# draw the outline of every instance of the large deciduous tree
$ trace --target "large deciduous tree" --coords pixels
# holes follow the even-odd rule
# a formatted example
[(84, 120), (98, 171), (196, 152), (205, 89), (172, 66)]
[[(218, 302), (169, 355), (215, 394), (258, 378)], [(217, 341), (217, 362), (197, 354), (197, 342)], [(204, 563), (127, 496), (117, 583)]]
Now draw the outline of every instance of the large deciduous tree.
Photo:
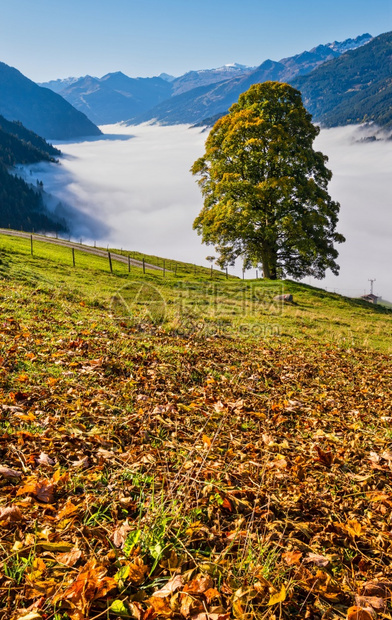
[(329, 267), (335, 275), (339, 270), (336, 260), (338, 253), (333, 244), (344, 242), (344, 237), (336, 232), (339, 204), (330, 198), (327, 188), (332, 175), (325, 165), (328, 158), (313, 149), (313, 142), (320, 130), (312, 124), (310, 115), (303, 105), (300, 92), (286, 84), (274, 82), (253, 85), (248, 91), (240, 95), (238, 103), (231, 106), (228, 114), (217, 121), (206, 140), (206, 153), (193, 164), (192, 173), (200, 176), (199, 183), (204, 199), (204, 206), (193, 224), (205, 243), (215, 245), (221, 265), (233, 264), (237, 257), (242, 257), (245, 268), (261, 264), (266, 278), (273, 279), (286, 276), (301, 278), (308, 275), (321, 279)]

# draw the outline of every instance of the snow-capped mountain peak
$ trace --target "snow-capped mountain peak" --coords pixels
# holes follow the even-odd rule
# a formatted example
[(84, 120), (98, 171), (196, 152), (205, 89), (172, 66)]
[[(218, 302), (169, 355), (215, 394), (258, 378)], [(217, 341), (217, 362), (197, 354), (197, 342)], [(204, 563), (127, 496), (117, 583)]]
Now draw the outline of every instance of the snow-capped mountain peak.
[[(78, 77), (68, 77), (68, 78), (52, 80), (47, 82), (37, 84), (40, 86), (48, 88), (54, 92), (58, 93), (68, 87), (75, 83), (84, 78)], [(85, 79), (90, 76), (84, 76)]]
[(331, 43), (326, 44), (326, 47), (328, 47), (332, 50), (341, 54), (347, 51), (356, 49), (372, 40), (374, 38), (369, 33), (365, 33), (353, 39), (349, 38), (342, 42), (335, 41)]

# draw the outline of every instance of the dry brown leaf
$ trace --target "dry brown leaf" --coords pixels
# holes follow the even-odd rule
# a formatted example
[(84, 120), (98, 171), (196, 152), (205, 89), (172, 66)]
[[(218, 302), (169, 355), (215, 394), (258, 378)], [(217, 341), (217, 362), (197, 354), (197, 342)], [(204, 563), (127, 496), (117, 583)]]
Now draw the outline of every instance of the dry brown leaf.
[(357, 520), (353, 519), (352, 520), (348, 520), (345, 525), (346, 528), (348, 533), (354, 538), (354, 537), (358, 537), (360, 536), (362, 531), (362, 526)]
[(210, 575), (206, 575), (198, 574), (196, 578), (187, 583), (184, 587), (184, 592), (191, 594), (201, 594), (205, 592), (213, 587), (213, 581)]
[(108, 460), (109, 460), (116, 457), (116, 454), (113, 452), (100, 447), (98, 450), (97, 455), (102, 457), (103, 459)]
[(150, 605), (153, 610), (158, 616), (166, 617), (170, 617), (174, 614), (168, 602), (165, 600), (158, 597), (150, 597), (147, 601)]
[(89, 462), (89, 458), (86, 456), (84, 456), (84, 457), (78, 460), (73, 462), (72, 465), (73, 467), (78, 468), (84, 469), (88, 468), (90, 464)]
[(334, 460), (334, 456), (332, 450), (328, 450), (327, 452), (323, 450), (317, 445), (316, 444), (315, 448), (317, 452), (317, 460), (324, 465), (329, 468), (332, 464)]
[(71, 620), (86, 620), (86, 618), (85, 613), (78, 610), (69, 610), (67, 615), (69, 616)]
[(142, 619), (143, 620), (155, 620), (155, 619), (157, 616), (153, 608), (150, 605), (144, 613)]
[(386, 606), (386, 602), (384, 598), (373, 596), (362, 596), (356, 595), (355, 600), (357, 606), (365, 608), (370, 607), (377, 611), (383, 611)]
[(157, 591), (153, 593), (153, 597), (165, 598), (169, 596), (179, 589), (184, 587), (184, 583), (183, 579), (181, 575), (175, 575), (166, 583), (164, 587)]
[(128, 534), (131, 529), (128, 522), (126, 520), (122, 525), (118, 527), (114, 530), (111, 538), (115, 547), (120, 548), (124, 545), (126, 539)]
[(103, 358), (98, 358), (100, 359), (89, 360), (89, 365), (92, 367), (98, 367), (102, 366), (103, 360)]
[(34, 496), (39, 501), (45, 503), (52, 503), (54, 500), (54, 485), (46, 479), (39, 480), (35, 478), (29, 478), (26, 482), (26, 484), (18, 490), (17, 495), (30, 494)]
[(220, 594), (218, 590), (214, 588), (210, 588), (204, 592), (204, 595), (206, 598), (208, 604), (212, 603), (210, 602), (217, 598), (220, 598)]
[(33, 562), (32, 567), (35, 571), (39, 571), (41, 574), (45, 572), (47, 567), (46, 566), (46, 565), (42, 558), (38, 557), (36, 557)]
[(10, 523), (19, 521), (23, 519), (22, 513), (19, 507), (15, 506), (10, 506), (8, 507), (0, 508), (0, 522)]
[(371, 608), (363, 608), (356, 605), (349, 608), (347, 614), (347, 620), (374, 620), (377, 616), (376, 612)]
[(22, 476), (22, 473), (8, 467), (0, 465), (0, 476), (1, 476), (7, 479), (10, 478), (17, 478)]
[(371, 491), (366, 494), (367, 499), (372, 502), (381, 502), (386, 501), (389, 505), (390, 503), (391, 497), (392, 497), (390, 493), (381, 492), (377, 492)]
[(74, 548), (73, 544), (65, 541), (49, 542), (43, 541), (39, 541), (36, 545), (47, 551), (56, 552), (63, 552), (65, 553), (70, 551)]
[(324, 556), (310, 552), (303, 561), (306, 563), (311, 563), (315, 565), (320, 568), (324, 568), (330, 565), (330, 560)]
[(58, 584), (55, 579), (51, 579), (39, 580), (37, 577), (31, 585), (29, 585), (29, 579), (26, 580), (26, 588), (24, 592), (26, 599), (34, 599), (38, 597), (45, 595), (45, 600), (49, 597), (53, 596), (58, 588)]
[(242, 587), (236, 590), (233, 597), (233, 601), (241, 600), (243, 604), (247, 605), (250, 601), (258, 597), (261, 588), (254, 586), (249, 587)]
[(42, 620), (42, 615), (39, 613), (35, 611), (31, 611), (24, 614), (19, 615), (16, 620)]
[(135, 602), (131, 601), (128, 604), (128, 606), (132, 615), (135, 620), (144, 620), (145, 616), (145, 612), (142, 606), (139, 602)]
[(302, 552), (298, 551), (292, 551), (290, 552), (286, 552), (282, 554), (282, 558), (283, 558), (287, 565), (291, 566), (292, 565), (299, 564), (302, 557)]
[(44, 503), (52, 503), (54, 500), (54, 485), (46, 480), (40, 480), (37, 484), (34, 494), (38, 500)]
[(224, 508), (230, 511), (231, 513), (233, 509), (232, 504), (228, 498), (226, 496), (223, 500), (222, 504), (222, 508)]
[(280, 456), (279, 456), (273, 460), (270, 464), (272, 466), (278, 469), (286, 469), (288, 465), (287, 461), (284, 457)]
[(180, 612), (183, 617), (188, 618), (194, 615), (196, 615), (204, 610), (203, 605), (200, 601), (189, 594), (186, 593), (181, 596), (181, 603)]
[(390, 599), (392, 595), (392, 581), (370, 581), (363, 584), (362, 589), (362, 595), (368, 597), (380, 597)]
[(59, 486), (59, 485), (68, 481), (70, 476), (69, 472), (67, 472), (61, 473), (61, 469), (57, 469), (53, 474), (52, 479), (53, 484)]
[(82, 556), (82, 551), (76, 548), (66, 553), (61, 553), (56, 556), (56, 560), (60, 563), (65, 565), (69, 567), (73, 567), (76, 563)]
[(32, 611), (36, 611), (40, 609), (45, 601), (47, 597), (43, 596), (36, 600), (27, 608), (23, 610), (19, 610), (23, 613), (27, 613)]
[(146, 573), (148, 572), (148, 566), (144, 564), (142, 558), (136, 558), (133, 563), (128, 564), (129, 568), (128, 579), (132, 584), (136, 585), (140, 585), (144, 581)]
[(37, 464), (45, 466), (52, 466), (55, 464), (55, 460), (51, 459), (46, 453), (42, 452), (41, 451), (40, 456), (36, 460)]
[(71, 500), (72, 499), (68, 498), (66, 503), (60, 511), (58, 512), (57, 517), (58, 519), (62, 519), (71, 515), (78, 511), (79, 507), (79, 505), (74, 505)]
[(110, 590), (117, 585), (114, 579), (106, 576), (106, 568), (97, 564), (96, 560), (92, 560), (82, 567), (75, 581), (63, 592), (56, 595), (53, 599), (54, 604), (62, 600), (67, 601), (72, 604), (76, 611), (83, 614), (88, 610), (92, 602), (106, 595)]

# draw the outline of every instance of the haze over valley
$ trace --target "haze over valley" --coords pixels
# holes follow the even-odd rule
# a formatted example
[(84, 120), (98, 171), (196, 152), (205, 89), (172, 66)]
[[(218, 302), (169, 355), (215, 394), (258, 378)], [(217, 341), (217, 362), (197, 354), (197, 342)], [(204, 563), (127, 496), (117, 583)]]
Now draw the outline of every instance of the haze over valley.
[[(30, 166), (37, 178), (43, 180), (46, 191), (56, 196), (55, 204), (60, 200), (75, 207), (79, 213), (73, 234), (76, 239), (83, 238), (85, 242), (96, 242), (104, 246), (130, 248), (143, 252), (206, 265), (205, 257), (215, 251), (203, 245), (191, 226), (202, 205), (199, 189), (189, 170), (194, 160), (202, 154), (207, 133), (181, 125), (166, 127), (142, 125), (136, 126), (100, 126), (105, 135), (88, 141), (62, 143), (57, 145), (64, 154), (59, 166), (43, 163)], [(341, 271), (338, 277), (328, 274), (323, 281), (305, 279), (309, 283), (350, 296), (362, 295), (369, 285), (368, 278), (377, 277), (375, 290), (386, 299), (392, 299), (392, 285), (390, 276), (392, 223), (390, 212), (392, 201), (392, 187), (390, 181), (390, 171), (392, 167), (392, 141), (384, 139), (387, 134), (379, 132), (377, 140), (369, 141), (369, 135), (374, 135), (374, 131), (353, 127), (323, 129), (316, 142), (316, 147), (329, 156), (329, 166), (334, 173), (330, 188), (333, 198), (341, 203), (339, 230), (348, 240), (339, 247)], [(255, 270), (250, 270), (245, 277), (255, 277)], [(233, 273), (242, 274), (238, 264)]]

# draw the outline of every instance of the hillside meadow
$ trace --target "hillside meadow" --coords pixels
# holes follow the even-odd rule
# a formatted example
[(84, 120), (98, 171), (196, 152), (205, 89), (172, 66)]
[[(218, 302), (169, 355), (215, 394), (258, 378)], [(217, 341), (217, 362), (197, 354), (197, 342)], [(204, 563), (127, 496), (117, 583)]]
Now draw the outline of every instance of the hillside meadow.
[[(106, 259), (76, 252), (74, 268), (70, 249), (35, 241), (32, 257), (29, 240), (0, 236), (0, 451), (0, 554), (0, 607), (3, 620), (77, 620), (103, 618), (222, 620), (264, 618), (353, 619), (391, 618), (392, 559), (391, 508), (392, 311), (291, 281), (240, 280), (215, 271), (165, 259), (165, 274), (113, 262), (113, 274)], [(294, 304), (281, 304), (274, 296), (291, 292)], [(163, 267), (163, 258), (145, 255), (145, 262)]]

